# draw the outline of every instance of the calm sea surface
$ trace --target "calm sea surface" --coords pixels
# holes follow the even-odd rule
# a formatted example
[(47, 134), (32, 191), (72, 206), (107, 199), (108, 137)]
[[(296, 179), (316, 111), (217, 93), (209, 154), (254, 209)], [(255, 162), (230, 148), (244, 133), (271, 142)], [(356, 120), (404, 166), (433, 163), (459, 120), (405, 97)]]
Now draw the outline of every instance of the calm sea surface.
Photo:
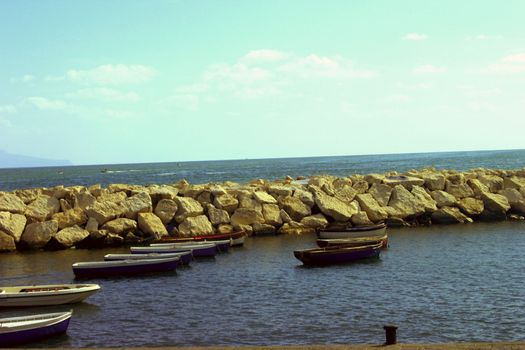
[[(38, 347), (206, 346), (211, 345), (368, 343), (379, 344), (384, 342), (383, 324), (399, 325), (398, 340), (405, 343), (420, 342), (525, 340), (525, 222), (501, 222), (461, 225), (390, 229), (390, 248), (382, 253), (379, 260), (343, 266), (320, 268), (305, 268), (293, 257), (293, 250), (316, 246), (313, 235), (294, 236), (249, 237), (244, 246), (212, 259), (194, 261), (190, 267), (180, 268), (177, 272), (130, 278), (94, 279), (82, 281), (101, 284), (102, 290), (82, 303), (74, 305), (0, 311), (0, 317), (73, 309), (74, 313), (67, 335), (29, 346)], [(124, 183), (172, 183), (184, 178), (193, 183), (218, 182), (229, 180), (242, 182), (255, 178), (271, 179), (323, 173), (345, 175), (427, 167), (463, 170), (478, 167), (515, 169), (525, 167), (525, 150), (347, 157), (336, 157), (98, 166), (0, 170), (0, 190), (43, 186)], [(106, 253), (127, 252), (126, 248), (0, 254), (0, 285), (13, 285), (73, 282), (72, 262), (101, 260)]]

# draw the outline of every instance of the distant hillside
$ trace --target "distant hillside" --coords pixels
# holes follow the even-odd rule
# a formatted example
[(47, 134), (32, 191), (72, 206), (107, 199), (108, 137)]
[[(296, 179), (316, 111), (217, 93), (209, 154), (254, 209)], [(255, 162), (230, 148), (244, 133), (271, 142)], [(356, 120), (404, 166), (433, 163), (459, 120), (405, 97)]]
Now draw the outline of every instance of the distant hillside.
[(11, 154), (4, 151), (0, 150), (0, 168), (10, 168), (33, 167), (63, 166), (69, 166), (73, 164), (68, 160), (60, 160), (46, 159), (28, 156), (23, 155)]

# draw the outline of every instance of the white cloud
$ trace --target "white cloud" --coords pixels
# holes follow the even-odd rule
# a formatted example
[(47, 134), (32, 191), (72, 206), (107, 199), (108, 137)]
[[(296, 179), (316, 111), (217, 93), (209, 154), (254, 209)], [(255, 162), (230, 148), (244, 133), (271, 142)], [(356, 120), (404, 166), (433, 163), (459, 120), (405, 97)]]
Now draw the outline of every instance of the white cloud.
[(71, 106), (69, 105), (65, 102), (61, 100), (54, 100), (43, 97), (35, 96), (27, 98), (27, 101), (31, 104), (37, 108), (41, 110), (51, 110), (55, 111), (62, 110), (62, 111), (69, 110)]
[(129, 111), (119, 110), (109, 109), (103, 110), (103, 114), (108, 117), (114, 119), (121, 119), (121, 120), (133, 118), (134, 117), (134, 113)]
[(0, 115), (0, 125), (2, 125), (6, 127), (12, 127), (12, 124), (10, 120), (6, 118), (5, 118)]
[(414, 68), (413, 72), (419, 74), (433, 74), (442, 73), (446, 72), (446, 68), (442, 67), (435, 66), (431, 64), (427, 64), (425, 65), (419, 66), (415, 68)]
[(21, 77), (13, 78), (10, 79), (11, 82), (16, 83), (20, 82), (27, 83), (35, 80), (37, 78), (33, 75), (29, 74), (26, 74)]
[(141, 83), (151, 79), (156, 75), (156, 71), (150, 67), (142, 65), (106, 64), (107, 65), (102, 65), (90, 70), (79, 70), (73, 69), (68, 71), (66, 74), (67, 79), (75, 82), (88, 83), (94, 83), (106, 85), (133, 84)]
[(101, 87), (95, 88), (88, 88), (82, 89), (65, 95), (69, 98), (87, 99), (104, 100), (102, 101), (116, 102), (120, 101), (135, 102), (140, 99), (138, 95), (134, 92), (124, 92), (117, 90), (109, 88)]
[(428, 37), (426, 34), (412, 33), (408, 33), (402, 38), (403, 40), (416, 41), (422, 41), (428, 39)]
[(361, 69), (356, 69), (351, 61), (338, 57), (333, 57), (319, 56), (315, 54), (304, 57), (296, 57), (278, 68), (279, 71), (284, 72), (290, 75), (290, 77), (297, 78), (313, 79), (320, 78), (350, 79), (355, 78), (369, 78), (377, 75), (373, 71)]
[(17, 108), (13, 105), (0, 105), (0, 114), (13, 114), (17, 112)]
[(498, 63), (488, 65), (486, 68), (482, 69), (482, 73), (508, 74), (519, 74), (525, 72), (525, 53), (518, 53), (503, 57)]
[(252, 62), (272, 62), (281, 61), (289, 57), (290, 55), (286, 53), (280, 51), (268, 49), (262, 49), (256, 50), (251, 51), (247, 54), (241, 58), (241, 61)]

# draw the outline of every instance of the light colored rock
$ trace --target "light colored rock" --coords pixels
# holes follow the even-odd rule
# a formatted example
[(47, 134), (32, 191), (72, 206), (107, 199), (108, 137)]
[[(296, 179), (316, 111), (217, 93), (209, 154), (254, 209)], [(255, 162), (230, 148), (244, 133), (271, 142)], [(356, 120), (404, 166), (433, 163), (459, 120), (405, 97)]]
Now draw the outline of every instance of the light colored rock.
[(100, 228), (114, 234), (117, 234), (124, 237), (130, 232), (136, 232), (138, 225), (136, 221), (131, 219), (123, 218), (118, 218), (107, 222)]
[(128, 197), (126, 193), (126, 192), (121, 191), (119, 192), (108, 192), (100, 195), (97, 199), (98, 201), (103, 202), (113, 202), (118, 204), (124, 202)]
[(225, 194), (221, 195), (215, 196), (213, 203), (216, 208), (226, 210), (230, 215), (234, 213), (234, 211), (238, 208), (239, 204), (239, 202), (236, 198), (229, 194)]
[(102, 184), (95, 184), (93, 185), (92, 185), (87, 188), (87, 192), (88, 192), (94, 196), (97, 197), (100, 195), (103, 189), (101, 185)]
[(355, 207), (351, 206), (340, 200), (334, 197), (328, 195), (315, 186), (311, 185), (308, 187), (313, 194), (315, 199), (316, 204), (320, 210), (324, 215), (329, 216), (338, 221), (349, 221), (352, 215), (356, 213)]
[(303, 218), (299, 223), (305, 227), (318, 229), (323, 228), (325, 228), (328, 224), (328, 220), (321, 214), (314, 214), (316, 215), (311, 215)]
[(60, 209), (60, 203), (57, 198), (44, 195), (40, 195), (32, 202), (28, 205), (24, 214), (28, 220), (32, 222), (43, 221), (47, 220), (51, 218), (53, 214), (58, 213)]
[[(335, 192), (339, 191), (344, 188), (347, 187), (351, 187), (353, 186), (353, 182), (351, 178), (347, 177), (343, 177), (343, 178), (338, 177), (338, 178), (333, 179), (331, 183), (333, 188)], [(361, 179), (359, 180), (363, 180), (365, 179)]]
[(259, 235), (266, 234), (273, 234), (276, 232), (276, 228), (274, 226), (267, 224), (255, 223), (252, 225), (253, 233), (257, 235), (258, 233)]
[(460, 183), (449, 181), (451, 180), (446, 180), (445, 191), (459, 199), (467, 197), (473, 197), (474, 193), (470, 186), (468, 185), (464, 182), (458, 182)]
[[(395, 209), (398, 213), (398, 217), (403, 219), (407, 217), (411, 217), (420, 215), (425, 212), (425, 207), (421, 201), (417, 198), (402, 185), (396, 185), (393, 189), (389, 203), (389, 206)], [(369, 216), (370, 219), (373, 220), (373, 218)]]
[(25, 216), (20, 214), (12, 213), (3, 210), (0, 214), (0, 230), (6, 234), (10, 235), (14, 240), (14, 242), (19, 242), (22, 235), (24, 231), (27, 220)]
[(100, 231), (102, 231), (106, 234), (104, 236), (103, 234), (104, 240), (104, 245), (107, 246), (119, 246), (123, 244), (124, 242), (124, 237), (119, 236), (121, 235), (113, 234), (113, 233), (102, 230)]
[(381, 184), (384, 179), (385, 179), (385, 175), (380, 174), (376, 174), (372, 173), (372, 174), (365, 175), (364, 180), (371, 186), (379, 184)]
[(230, 221), (230, 217), (227, 211), (222, 209), (215, 208), (212, 204), (208, 204), (207, 208), (207, 212), (210, 222), (214, 225), (228, 224)]
[(136, 220), (139, 213), (152, 213), (152, 201), (150, 196), (148, 192), (140, 192), (134, 195), (133, 195), (125, 200), (121, 204), (125, 210), (124, 215), (127, 218)]
[(226, 189), (223, 186), (219, 185), (212, 185), (210, 188), (211, 193), (215, 196), (219, 196), (222, 195), (227, 194), (227, 193)]
[(289, 215), (284, 209), (280, 209), (280, 215), (282, 222), (287, 223), (289, 223), (293, 221), (293, 220)]
[(261, 212), (262, 210), (262, 204), (249, 196), (241, 196), (239, 200), (239, 208), (244, 208), (253, 209)]
[(367, 214), (364, 210), (353, 215), (350, 221), (355, 225), (357, 226), (361, 226), (370, 225), (374, 223), (369, 219)]
[(85, 229), (89, 232), (91, 233), (98, 230), (99, 225), (96, 219), (92, 217), (89, 217), (86, 224)]
[(445, 186), (445, 176), (439, 173), (423, 173), (421, 178), (425, 181), (424, 186), (427, 188), (431, 191), (444, 190)]
[(51, 239), (56, 233), (58, 229), (58, 223), (53, 220), (48, 221), (31, 223), (27, 225), (21, 237), (20, 241), (24, 243), (27, 247), (35, 249), (43, 248)]
[(274, 195), (278, 197), (281, 196), (290, 196), (293, 194), (294, 188), (290, 186), (272, 184), (268, 186), (267, 190), (269, 193)]
[(89, 237), (90, 233), (86, 230), (79, 227), (75, 225), (75, 226), (65, 228), (57, 232), (54, 238), (60, 245), (66, 248), (69, 248), (80, 242), (88, 237)]
[(482, 214), (484, 219), (493, 220), (503, 220), (506, 216), (506, 212), (510, 210), (510, 205), (506, 197), (498, 194), (488, 193), (484, 193), (481, 197), (484, 204), (484, 210)]
[(264, 223), (265, 221), (262, 213), (258, 211), (253, 209), (243, 208), (238, 208), (230, 218), (231, 224), (235, 227), (239, 225), (252, 225), (255, 223)]
[(467, 182), (470, 187), (472, 190), (476, 198), (481, 198), (482, 193), (486, 193), (490, 192), (489, 188), (484, 184), (477, 179), (469, 179)]
[(10, 234), (5, 233), (0, 230), (0, 252), (5, 252), (12, 251), (16, 250), (16, 247), (14, 239)]
[(387, 206), (391, 195), (392, 189), (392, 187), (384, 184), (379, 184), (375, 183), (370, 187), (369, 192), (376, 201), (380, 206)]
[(291, 196), (286, 196), (288, 197), (283, 197), (279, 198), (279, 203), (281, 208), (285, 210), (290, 216), (294, 221), (300, 221), (303, 217), (311, 215), (311, 210), (309, 206), (308, 206), (299, 199)]
[(483, 201), (482, 200), (470, 197), (465, 197), (467, 198), (463, 198), (458, 201), (457, 206), (460, 210), (468, 216), (476, 216), (482, 213), (484, 209)]
[[(89, 239), (95, 241), (103, 240), (104, 238), (108, 236), (109, 232), (105, 230), (97, 230), (93, 231), (89, 231), (90, 233)], [(111, 235), (116, 236), (121, 237), (117, 235), (115, 235), (117, 234), (113, 234)]]
[(71, 227), (75, 225), (80, 226), (84, 225), (87, 221), (88, 218), (85, 212), (80, 208), (76, 208), (65, 211), (53, 214), (52, 217), (53, 220), (57, 221), (59, 229), (63, 229), (67, 227)]
[(106, 222), (114, 219), (124, 214), (127, 209), (122, 206), (122, 204), (117, 204), (113, 202), (100, 202), (96, 201), (92, 206), (86, 208), (85, 212), (89, 217), (93, 217), (97, 221), (99, 225), (103, 225)]
[[(364, 194), (357, 194), (356, 198), (362, 210), (366, 212), (368, 218), (374, 222), (378, 222), (387, 218), (388, 214), (379, 204), (369, 192)], [(352, 216), (356, 214), (355, 212)]]
[(399, 175), (395, 175), (393, 176), (386, 176), (384, 180), (383, 179), (383, 183), (392, 187), (396, 187), (396, 186), (400, 185), (404, 187), (409, 190), (411, 190), (413, 185), (422, 186), (425, 184), (425, 180), (415, 177), (411, 176)]
[(353, 187), (349, 186), (344, 186), (344, 187), (337, 189), (335, 193), (334, 197), (342, 201), (343, 202), (348, 203), (352, 202), (357, 194), (357, 192)]
[(212, 194), (210, 191), (204, 190), (206, 191), (202, 191), (197, 197), (196, 200), (204, 207), (208, 204), (214, 203), (213, 202)]
[(217, 228), (216, 230), (217, 234), (227, 234), (232, 233), (235, 231), (233, 226), (228, 224), (220, 224)]
[(262, 204), (277, 204), (277, 200), (274, 197), (267, 193), (263, 191), (255, 191), (253, 194), (255, 200)]
[(312, 208), (315, 204), (315, 200), (313, 194), (309, 192), (302, 189), (296, 189), (292, 197), (297, 198), (300, 200), (309, 207)]
[(153, 213), (147, 212), (139, 212), (137, 215), (138, 226), (141, 231), (147, 235), (157, 237), (163, 236), (168, 234), (167, 230), (158, 216)]
[(80, 208), (86, 212), (87, 208), (93, 206), (97, 201), (97, 200), (92, 194), (88, 193), (80, 193), (75, 196), (74, 205), (74, 207), (76, 207)]
[(262, 212), (264, 219), (264, 223), (275, 226), (280, 226), (283, 222), (281, 215), (281, 210), (277, 204), (263, 204), (262, 207)]
[(504, 181), (501, 177), (493, 175), (487, 175), (489, 174), (485, 175), (478, 176), (478, 180), (486, 186), (488, 187), (490, 192), (495, 193), (503, 189)]
[(160, 199), (157, 203), (155, 207), (154, 213), (159, 217), (164, 225), (166, 225), (173, 220), (178, 209), (178, 207), (175, 201), (171, 199)]
[(422, 187), (415, 185), (414, 185), (411, 191), (411, 192), (414, 196), (423, 206), (425, 210), (425, 212), (430, 213), (438, 209), (437, 208), (436, 202), (426, 190)]
[[(24, 189), (16, 190), (12, 193), (20, 199), (21, 199), (24, 204), (28, 204), (33, 201), (41, 194), (42, 190), (38, 188), (34, 188), (30, 189)], [(3, 207), (1, 196), (2, 198), (2, 194), (0, 191), (0, 210), (5, 210), (1, 208)], [(18, 212), (18, 213), (22, 214), (25, 210), (25, 206), (24, 209)], [(19, 203), (16, 205), (18, 206), (21, 204)]]
[(514, 189), (518, 190), (521, 188), (525, 187), (525, 178), (521, 178), (516, 176), (509, 176), (511, 177), (507, 177), (503, 178), (504, 181), (503, 185), (504, 189)]
[(437, 207), (439, 208), (447, 206), (453, 206), (456, 204), (457, 200), (455, 196), (444, 191), (440, 190), (436, 190), (431, 192), (431, 196), (436, 202)]
[(198, 215), (200, 216), (188, 217), (180, 224), (178, 228), (181, 235), (185, 236), (208, 235), (213, 233), (213, 228), (212, 224), (205, 215)]
[(315, 233), (316, 229), (315, 228), (307, 227), (299, 223), (293, 221), (289, 223), (286, 223), (282, 226), (279, 228), (278, 232), (284, 234), (291, 234), (298, 235)]
[(69, 210), (73, 209), (74, 206), (67, 200), (63, 198), (59, 200), (60, 206), (60, 210), (61, 212), (65, 212)]
[(458, 208), (452, 207), (443, 207), (432, 213), (431, 218), (432, 222), (436, 224), (447, 224), (462, 223), (469, 222), (469, 218), (462, 213)]
[(190, 197), (175, 197), (175, 201), (178, 207), (178, 210), (175, 216), (176, 222), (180, 223), (187, 217), (197, 216), (203, 214), (204, 210), (201, 204), (196, 200)]
[(152, 186), (149, 186), (148, 189), (152, 202), (153, 203), (157, 203), (161, 200), (163, 199), (167, 199), (174, 200), (177, 195), (179, 190), (175, 187), (167, 185), (156, 185)]
[(367, 181), (363, 180), (358, 180), (353, 183), (352, 187), (356, 192), (356, 194), (362, 194), (367, 192), (368, 190), (369, 185)]
[(517, 189), (513, 188), (507, 188), (503, 190), (501, 190), (497, 193), (507, 198), (508, 201), (512, 208), (513, 204), (515, 204), (524, 199), (522, 195)]

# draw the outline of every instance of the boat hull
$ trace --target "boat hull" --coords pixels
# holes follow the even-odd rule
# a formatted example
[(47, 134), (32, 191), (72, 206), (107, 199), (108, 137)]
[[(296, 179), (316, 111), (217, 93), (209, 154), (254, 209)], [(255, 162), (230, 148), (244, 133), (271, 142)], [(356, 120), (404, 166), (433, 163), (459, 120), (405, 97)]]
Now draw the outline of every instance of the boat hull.
[[(0, 307), (21, 307), (42, 306), (68, 304), (80, 302), (94, 294), (100, 289), (99, 285), (94, 284), (90, 285), (54, 285), (32, 286), (8, 287), (0, 287), (0, 291), (5, 291), (0, 294)], [(8, 290), (17, 288), (21, 292), (11, 292)]]
[(343, 248), (336, 247), (312, 249), (298, 251), (294, 251), (294, 255), (298, 260), (302, 261), (305, 266), (323, 266), (339, 264), (345, 264), (366, 259), (378, 258), (380, 254), (380, 245), (373, 245), (375, 246), (359, 247), (358, 248), (352, 247), (341, 247)]
[(187, 247), (181, 247), (177, 248), (173, 247), (131, 247), (130, 250), (132, 254), (158, 253), (169, 253), (186, 252), (190, 251), (194, 257), (214, 257), (217, 253), (217, 248), (214, 243), (206, 246), (200, 247), (191, 248)]
[(388, 248), (388, 236), (386, 235), (382, 237), (378, 237), (372, 236), (374, 237), (353, 238), (333, 239), (317, 239), (316, 242), (319, 247), (343, 246), (354, 247), (364, 246), (368, 245), (381, 244), (381, 248)]
[[(5, 331), (0, 327), (0, 345), (3, 347), (14, 346), (37, 341), (56, 335), (64, 333), (67, 331), (72, 312), (66, 312), (49, 321), (44, 321), (31, 324), (33, 325), (23, 326), (18, 326), (8, 327), (12, 329), (6, 330)], [(10, 319), (0, 319), (0, 324), (4, 324), (5, 321)]]
[(183, 251), (185, 252), (169, 253), (156, 253), (134, 254), (108, 254), (104, 256), (104, 261), (127, 260), (154, 259), (163, 259), (175, 257), (180, 257), (180, 264), (187, 265), (190, 263), (193, 258), (191, 251)]
[(321, 239), (336, 239), (359, 238), (375, 238), (382, 237), (386, 235), (386, 225), (382, 224), (364, 227), (358, 227), (350, 228), (342, 230), (322, 230), (318, 232), (318, 237)]
[(105, 261), (106, 265), (99, 262), (94, 264), (84, 263), (83, 265), (73, 264), (73, 271), (76, 278), (95, 277), (102, 277), (125, 276), (148, 274), (151, 273), (173, 271), (179, 264), (181, 258), (170, 258), (168, 259), (155, 259), (133, 260), (124, 260), (120, 262), (116, 261)]

